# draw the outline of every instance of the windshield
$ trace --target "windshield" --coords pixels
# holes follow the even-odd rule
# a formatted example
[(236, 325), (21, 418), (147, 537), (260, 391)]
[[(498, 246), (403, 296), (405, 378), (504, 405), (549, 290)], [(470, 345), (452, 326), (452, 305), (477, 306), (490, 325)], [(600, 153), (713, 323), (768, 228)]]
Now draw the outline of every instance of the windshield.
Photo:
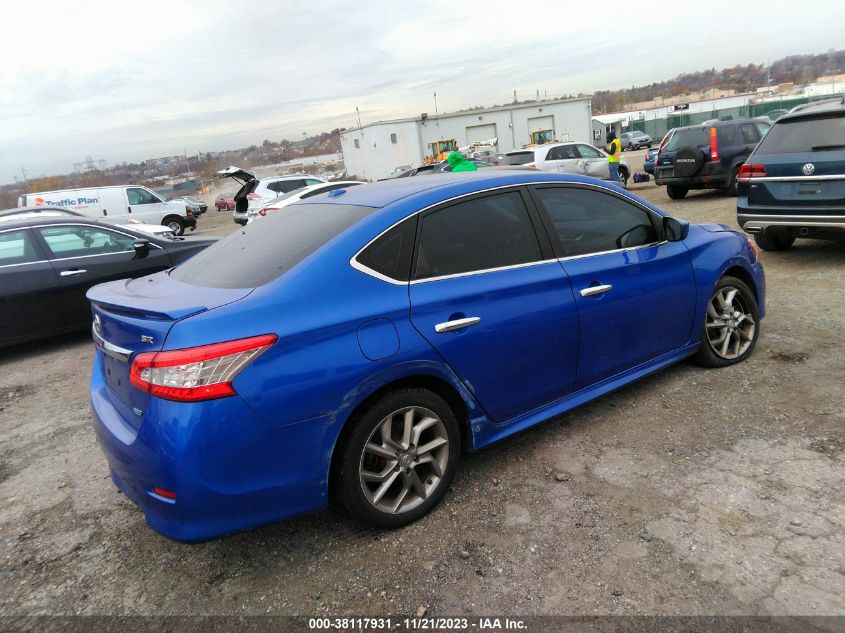
[(370, 207), (330, 204), (303, 204), (290, 206), (284, 214), (272, 214), (260, 222), (248, 225), (214, 244), (172, 270), (171, 277), (183, 283), (218, 288), (255, 288), (276, 279), (345, 230), (375, 210)]
[(845, 112), (841, 112), (812, 118), (789, 119), (777, 121), (755, 150), (757, 155), (774, 154), (799, 153), (829, 151), (845, 149)]

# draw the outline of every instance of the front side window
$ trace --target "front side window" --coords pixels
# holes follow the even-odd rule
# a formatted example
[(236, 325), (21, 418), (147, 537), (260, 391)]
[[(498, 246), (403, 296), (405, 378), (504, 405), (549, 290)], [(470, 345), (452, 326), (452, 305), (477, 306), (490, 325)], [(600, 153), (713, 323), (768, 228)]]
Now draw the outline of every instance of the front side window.
[(141, 188), (128, 188), (127, 193), (128, 201), (130, 205), (139, 205), (157, 203), (161, 201), (158, 198), (148, 190)]
[(542, 257), (539, 244), (526, 208), (519, 192), (508, 192), (474, 199), (459, 203), (423, 216), (420, 227), (421, 235), (416, 259), (415, 278), (422, 279), (491, 269), (539, 261)]
[(533, 193), (550, 226), (553, 237), (557, 238), (556, 250), (559, 257), (570, 257), (634, 247), (657, 242), (657, 234), (648, 212), (611, 194), (584, 188), (570, 187), (535, 188)]
[(596, 158), (600, 158), (603, 156), (596, 149), (591, 146), (583, 144), (579, 144), (577, 147), (581, 158), (590, 159)]
[(31, 236), (29, 235), (28, 230), (24, 230), (8, 231), (0, 234), (0, 266), (29, 263), (38, 261), (39, 257)]
[(48, 246), (54, 259), (116, 253), (132, 251), (134, 238), (121, 233), (82, 225), (43, 227), (38, 229)]

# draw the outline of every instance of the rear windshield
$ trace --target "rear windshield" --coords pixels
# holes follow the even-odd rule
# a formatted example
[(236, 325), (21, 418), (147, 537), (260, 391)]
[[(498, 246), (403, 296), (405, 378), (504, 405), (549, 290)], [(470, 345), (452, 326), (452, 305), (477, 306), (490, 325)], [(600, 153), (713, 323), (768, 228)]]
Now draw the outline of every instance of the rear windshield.
[(506, 154), (501, 161), (501, 165), (522, 165), (530, 163), (534, 160), (534, 151), (526, 151), (524, 152), (518, 152)]
[(775, 124), (756, 149), (756, 154), (781, 154), (814, 152), (832, 150), (845, 150), (845, 112), (829, 115), (806, 119), (781, 120)]
[(207, 248), (172, 270), (171, 276), (178, 281), (195, 285), (222, 288), (254, 288), (265, 284), (279, 277), (336, 236), (375, 210), (370, 207), (328, 204), (298, 204), (287, 207), (283, 213), (274, 214), (248, 225)]
[(680, 149), (682, 147), (709, 145), (709, 139), (708, 132), (709, 128), (699, 127), (676, 130), (672, 137), (663, 149), (669, 151)]

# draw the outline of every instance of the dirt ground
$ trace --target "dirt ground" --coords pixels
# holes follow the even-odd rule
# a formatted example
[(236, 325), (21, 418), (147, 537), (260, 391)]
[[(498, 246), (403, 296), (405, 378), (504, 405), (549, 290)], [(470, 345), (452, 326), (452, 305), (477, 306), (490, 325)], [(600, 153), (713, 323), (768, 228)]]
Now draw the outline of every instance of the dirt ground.
[[(0, 612), (10, 615), (39, 614), (269, 614), (330, 615), (437, 614), (738, 614), (845, 615), (845, 387), (845, 248), (836, 242), (799, 241), (789, 253), (762, 253), (768, 281), (768, 313), (756, 351), (750, 361), (724, 370), (705, 370), (683, 363), (464, 460), (451, 492), (438, 509), (415, 524), (393, 533), (361, 528), (339, 513), (320, 513), (200, 545), (177, 545), (146, 528), (142, 514), (113, 487), (90, 423), (87, 385), (93, 347), (86, 333), (0, 351)], [(683, 201), (672, 201), (652, 183), (634, 187), (637, 194), (690, 221), (735, 223), (735, 200), (716, 192), (693, 192)], [(211, 211), (201, 218), (198, 234), (224, 234), (236, 228), (230, 214)]]

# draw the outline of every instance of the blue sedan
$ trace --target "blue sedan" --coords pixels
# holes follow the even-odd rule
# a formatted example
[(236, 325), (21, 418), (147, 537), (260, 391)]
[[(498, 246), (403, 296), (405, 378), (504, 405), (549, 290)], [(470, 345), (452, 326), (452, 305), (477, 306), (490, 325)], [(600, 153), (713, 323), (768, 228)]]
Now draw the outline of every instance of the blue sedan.
[(151, 528), (178, 541), (205, 540), (325, 507), (331, 497), (345, 505), (356, 519), (385, 528), (398, 527), (424, 516), (446, 495), (463, 452), (478, 450), (688, 357), (708, 367), (723, 367), (746, 359), (755, 347), (764, 313), (765, 280), (755, 249), (744, 235), (718, 224), (693, 225), (670, 216), (611, 183), (544, 172), (484, 171), (380, 182), (316, 196), (236, 232), (174, 269), (147, 277), (104, 284), (89, 290), (96, 347), (91, 386), (95, 429), (116, 486), (141, 508)]

